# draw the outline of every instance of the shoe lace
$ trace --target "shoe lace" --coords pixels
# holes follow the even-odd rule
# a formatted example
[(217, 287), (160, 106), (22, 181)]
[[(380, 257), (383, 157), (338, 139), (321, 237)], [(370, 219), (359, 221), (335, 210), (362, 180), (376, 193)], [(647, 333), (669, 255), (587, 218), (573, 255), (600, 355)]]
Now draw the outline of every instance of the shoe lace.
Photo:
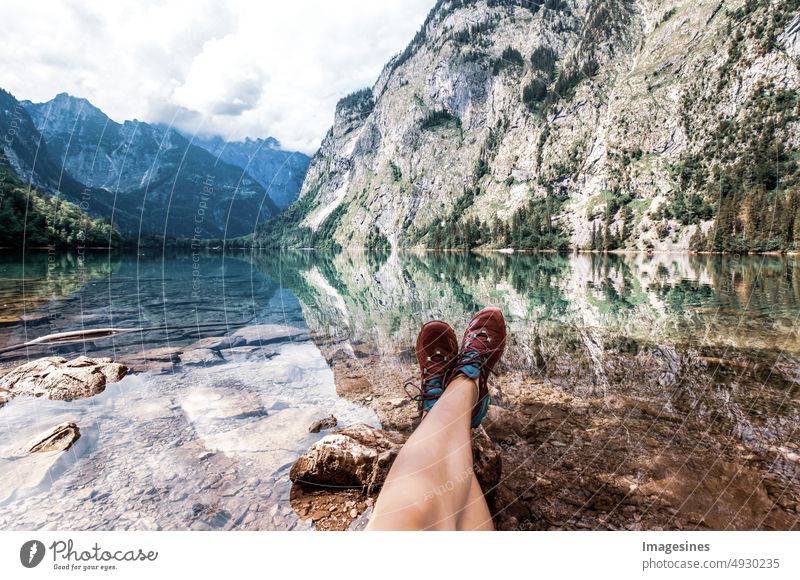
[(454, 367), (457, 369), (475, 364), (479, 366), (482, 376), (485, 371), (497, 376), (497, 372), (492, 369), (485, 366), (485, 363), (497, 347), (491, 345), (492, 339), (486, 330), (482, 329), (469, 334), (470, 341), (468, 347), (466, 344), (462, 349), (462, 354), (456, 359)]
[(405, 392), (412, 400), (420, 402), (439, 398), (440, 393), (430, 393), (433, 388), (444, 388), (443, 380), (446, 374), (455, 360), (444, 355), (438, 351), (433, 355), (428, 357), (427, 361), (427, 365), (423, 367), (423, 380), (420, 387), (418, 378), (410, 378), (406, 380), (403, 386)]

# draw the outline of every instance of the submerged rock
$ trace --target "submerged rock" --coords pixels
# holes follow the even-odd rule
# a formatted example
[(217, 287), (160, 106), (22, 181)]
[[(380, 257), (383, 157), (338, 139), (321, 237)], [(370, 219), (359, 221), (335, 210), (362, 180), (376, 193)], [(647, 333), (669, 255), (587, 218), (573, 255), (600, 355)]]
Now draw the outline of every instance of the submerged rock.
[(323, 430), (331, 429), (337, 426), (338, 422), (337, 418), (333, 415), (318, 420), (311, 424), (309, 428), (309, 433), (318, 433)]
[(132, 352), (121, 355), (122, 362), (129, 367), (130, 372), (141, 373), (148, 372), (152, 374), (165, 374), (173, 369), (173, 365), (180, 361), (180, 356), (182, 352), (182, 348), (170, 347), (159, 347), (155, 348)]
[(207, 348), (197, 348), (199, 349), (188, 350), (180, 355), (180, 361), (182, 365), (207, 365), (214, 364), (225, 361), (218, 351)]
[(199, 340), (188, 348), (196, 348), (218, 350), (228, 349), (244, 345), (246, 341), (242, 336), (223, 336), (219, 337), (207, 337)]
[[(388, 431), (363, 424), (355, 424), (327, 435), (317, 442), (295, 462), (290, 471), (290, 478), (294, 483), (321, 486), (361, 487), (369, 491), (382, 485), (394, 460), (408, 437), (403, 433)], [(502, 467), (500, 450), (481, 428), (473, 433), (473, 453), (475, 474), (487, 494), (499, 483)]]
[(302, 328), (279, 325), (264, 324), (244, 327), (236, 331), (229, 339), (232, 341), (244, 341), (236, 345), (258, 346), (271, 343), (291, 341), (303, 341), (309, 339), (308, 331)]
[(26, 445), (20, 451), (21, 454), (50, 452), (53, 451), (64, 451), (70, 448), (80, 437), (80, 430), (76, 424), (68, 421), (60, 424), (39, 435)]
[(81, 356), (71, 360), (61, 357), (48, 357), (32, 361), (19, 366), (0, 378), (0, 389), (6, 390), (12, 396), (22, 395), (57, 400), (69, 400), (93, 396), (104, 391), (107, 383), (113, 383), (122, 379), (129, 369), (122, 364), (114, 363), (108, 358), (90, 358)]

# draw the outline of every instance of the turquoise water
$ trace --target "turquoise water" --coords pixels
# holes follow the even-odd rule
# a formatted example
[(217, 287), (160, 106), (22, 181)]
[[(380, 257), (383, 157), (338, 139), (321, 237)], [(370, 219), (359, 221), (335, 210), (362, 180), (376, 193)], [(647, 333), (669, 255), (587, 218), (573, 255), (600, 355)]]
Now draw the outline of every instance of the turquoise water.
[[(161, 348), (182, 348), (202, 338), (227, 335), (247, 326), (278, 325), (310, 331), (315, 338), (354, 344), (389, 361), (408, 364), (417, 328), (427, 319), (442, 318), (459, 328), (483, 305), (499, 305), (507, 315), (511, 336), (501, 372), (550, 382), (571, 394), (608, 399), (617, 393), (653, 401), (672, 414), (698, 414), (705, 429), (734, 438), (753, 450), (775, 449), (792, 458), (800, 414), (800, 261), (794, 258), (667, 255), (648, 256), (456, 254), (278, 253), (152, 253), (142, 255), (42, 253), (0, 255), (0, 350), (52, 333), (109, 327), (139, 330), (119, 336), (84, 342), (13, 349), (0, 354), (0, 365), (7, 367), (46, 355), (133, 357)], [(289, 502), (288, 468), (300, 452), (321, 436), (307, 433), (308, 423), (333, 411), (343, 424), (361, 421), (378, 424), (374, 411), (338, 397), (329, 365), (313, 341), (302, 339), (238, 352), (209, 365), (157, 364), (151, 372), (131, 375), (94, 398), (67, 402), (14, 398), (0, 410), (0, 469), (5, 475), (0, 528), (239, 529), (295, 529), (309, 526), (294, 515)], [(55, 461), (28, 466), (12, 454), (15, 447), (62, 420), (75, 420), (83, 431), (79, 442)], [(789, 459), (770, 467), (790, 479), (796, 477), (796, 463)]]

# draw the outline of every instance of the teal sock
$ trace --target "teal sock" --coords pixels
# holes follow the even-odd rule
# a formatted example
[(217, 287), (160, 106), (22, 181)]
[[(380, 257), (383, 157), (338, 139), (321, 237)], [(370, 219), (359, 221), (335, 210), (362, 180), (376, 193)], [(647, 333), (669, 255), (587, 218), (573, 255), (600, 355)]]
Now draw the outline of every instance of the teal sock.
[[(480, 376), (480, 364), (470, 364), (462, 367), (461, 366), (459, 370), (465, 375), (469, 378), (475, 380)], [(477, 356), (477, 353), (473, 352), (467, 352), (462, 355), (465, 358), (472, 358)]]
[(427, 393), (432, 396), (435, 396), (436, 398), (421, 400), (420, 403), (421, 411), (429, 412), (438, 400), (438, 397), (442, 395), (443, 389), (441, 386), (442, 382), (441, 378), (435, 378), (426, 382), (426, 386), (428, 386)]

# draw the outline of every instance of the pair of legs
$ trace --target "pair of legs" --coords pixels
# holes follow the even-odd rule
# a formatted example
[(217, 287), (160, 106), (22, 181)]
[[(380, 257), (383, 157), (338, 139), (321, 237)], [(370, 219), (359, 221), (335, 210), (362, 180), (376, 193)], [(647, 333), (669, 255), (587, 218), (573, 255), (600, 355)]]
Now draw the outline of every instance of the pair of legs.
[(494, 530), (492, 519), (484, 496), (474, 474), (471, 441), (471, 429), (472, 411), (478, 399), (478, 389), (475, 381), (459, 374), (449, 384), (439, 400), (428, 413), (397, 456), (379, 496), (367, 530)]

